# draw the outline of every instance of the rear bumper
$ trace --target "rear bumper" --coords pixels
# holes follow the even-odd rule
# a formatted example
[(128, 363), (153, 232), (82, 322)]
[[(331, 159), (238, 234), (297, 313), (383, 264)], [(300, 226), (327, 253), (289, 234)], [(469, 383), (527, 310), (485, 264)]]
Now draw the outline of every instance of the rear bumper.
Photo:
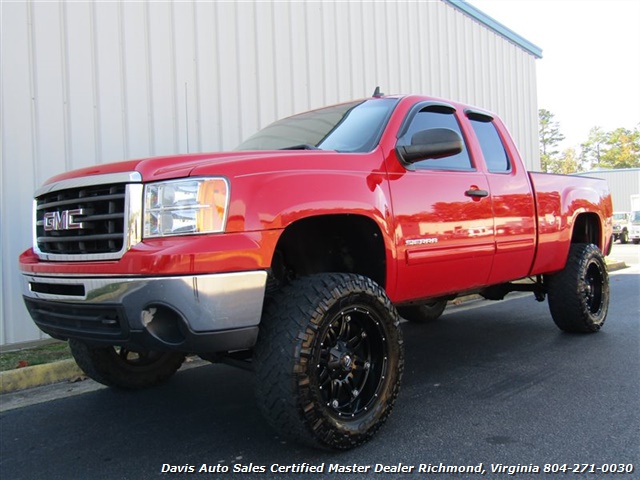
[(97, 345), (122, 345), (133, 349), (154, 350), (172, 350), (199, 353), (219, 352), (251, 348), (255, 344), (262, 310), (267, 274), (264, 270), (243, 272), (165, 277), (56, 277), (28, 274), (23, 274), (23, 297), (30, 314), (40, 329), (55, 338), (65, 339), (73, 338)]

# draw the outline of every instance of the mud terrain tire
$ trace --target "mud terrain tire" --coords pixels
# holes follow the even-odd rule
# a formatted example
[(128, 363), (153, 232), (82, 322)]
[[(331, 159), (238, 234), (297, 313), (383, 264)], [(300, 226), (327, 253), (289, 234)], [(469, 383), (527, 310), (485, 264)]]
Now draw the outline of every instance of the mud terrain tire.
[(398, 394), (404, 365), (403, 346), (398, 314), (383, 290), (369, 278), (348, 274), (319, 274), (298, 279), (275, 294), (266, 307), (254, 356), (257, 377), (256, 390), (259, 407), (270, 424), (284, 436), (310, 446), (328, 449), (350, 449), (368, 441), (388, 418)]
[(563, 331), (573, 333), (591, 333), (599, 331), (605, 321), (608, 309), (610, 292), (608, 274), (604, 258), (600, 250), (594, 244), (572, 244), (569, 252), (569, 256), (564, 270), (546, 277), (549, 305), (552, 317), (557, 326)]
[(165, 382), (179, 369), (185, 358), (185, 354), (178, 352), (134, 352), (122, 347), (91, 347), (84, 343), (76, 340), (70, 340), (69, 343), (71, 352), (78, 366), (92, 379), (107, 386), (121, 389), (134, 390), (148, 388)]

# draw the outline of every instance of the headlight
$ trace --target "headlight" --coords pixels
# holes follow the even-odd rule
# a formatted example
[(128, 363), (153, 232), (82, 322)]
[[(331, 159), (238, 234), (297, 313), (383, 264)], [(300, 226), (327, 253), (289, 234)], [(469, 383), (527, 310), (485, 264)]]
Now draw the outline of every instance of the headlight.
[(224, 231), (226, 221), (229, 195), (229, 188), (227, 180), (223, 178), (198, 178), (146, 184), (144, 194), (144, 237), (148, 238), (190, 234), (214, 233)]

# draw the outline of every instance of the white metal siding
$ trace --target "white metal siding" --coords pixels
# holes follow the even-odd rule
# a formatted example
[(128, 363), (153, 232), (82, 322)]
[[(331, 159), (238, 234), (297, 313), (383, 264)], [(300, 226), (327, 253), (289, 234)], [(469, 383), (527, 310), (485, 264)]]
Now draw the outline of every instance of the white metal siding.
[(377, 84), (387, 93), (424, 93), (466, 102), (498, 112), (509, 126), (529, 168), (538, 167), (536, 82), (534, 56), (445, 2), (56, 2), (2, 2), (2, 153), (0, 209), (1, 275), (0, 294), (0, 345), (40, 338), (21, 301), (17, 255), (31, 244), (31, 193), (48, 178), (63, 171), (123, 159), (166, 154), (229, 149), (270, 121), (307, 109), (370, 95)]
[(640, 168), (632, 168), (628, 169), (597, 170), (583, 173), (582, 175), (590, 176), (606, 180), (612, 195), (613, 207), (615, 212), (626, 212), (631, 211), (631, 195), (640, 195)]

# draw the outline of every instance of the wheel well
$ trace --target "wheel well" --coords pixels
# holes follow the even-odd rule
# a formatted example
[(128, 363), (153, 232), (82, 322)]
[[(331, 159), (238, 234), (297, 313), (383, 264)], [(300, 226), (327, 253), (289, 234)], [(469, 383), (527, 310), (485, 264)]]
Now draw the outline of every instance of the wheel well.
[(295, 222), (287, 227), (281, 236), (276, 247), (272, 264), (271, 275), (279, 284), (286, 283), (296, 277), (325, 272), (334, 272), (357, 273), (371, 278), (384, 288), (386, 277), (386, 263), (385, 248), (381, 230), (372, 219), (358, 215), (328, 215), (306, 218)]
[(578, 216), (574, 224), (571, 242), (574, 243), (588, 243), (597, 245), (602, 250), (603, 247), (601, 238), (601, 227), (598, 215), (594, 213), (585, 213)]

